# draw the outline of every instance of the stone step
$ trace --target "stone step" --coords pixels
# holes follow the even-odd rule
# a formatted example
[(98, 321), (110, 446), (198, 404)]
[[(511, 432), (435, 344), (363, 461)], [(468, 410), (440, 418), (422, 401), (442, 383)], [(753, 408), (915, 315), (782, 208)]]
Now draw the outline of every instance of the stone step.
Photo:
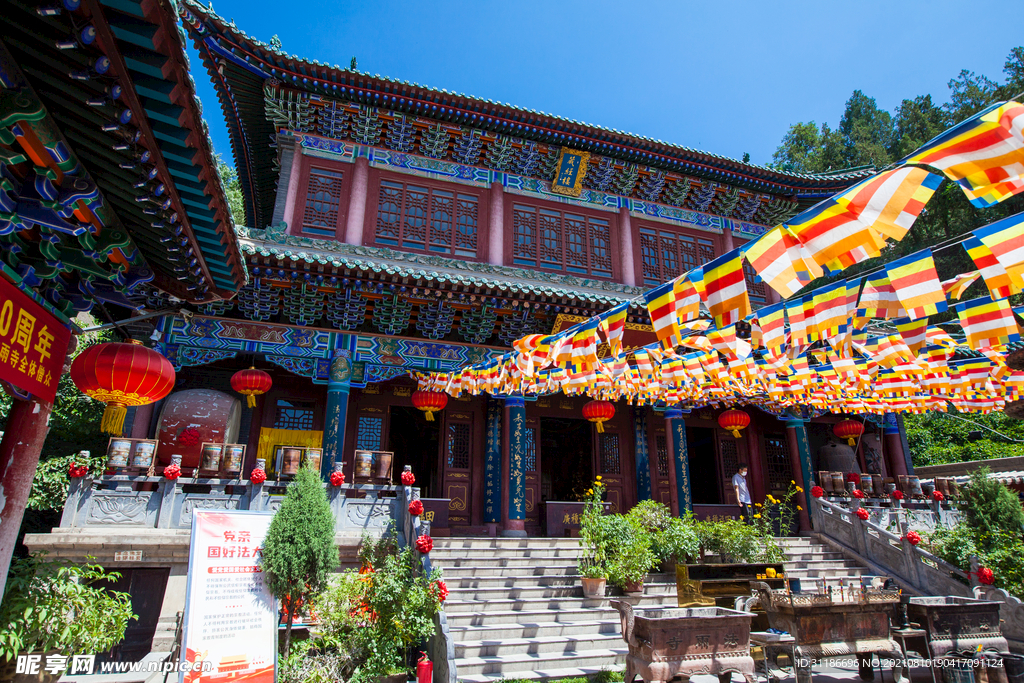
[(612, 635), (621, 636), (621, 628), (618, 613), (604, 613), (605, 618), (564, 622), (524, 623), (506, 622), (472, 626), (449, 626), (452, 636), (456, 643), (474, 640), (499, 640), (507, 638), (550, 637), (566, 637), (582, 635)]
[(570, 575), (540, 576), (513, 576), (493, 575), (467, 576), (455, 577), (446, 571), (443, 576), (450, 590), (475, 588), (486, 589), (494, 589), (503, 588), (508, 589), (530, 587), (550, 587), (581, 586), (579, 577), (574, 573)]
[(567, 566), (576, 567), (578, 560), (574, 557), (564, 557), (545, 555), (536, 555), (528, 557), (521, 556), (505, 557), (482, 556), (437, 558), (437, 564), (442, 567), (462, 567), (466, 566), (487, 567), (526, 567), (539, 565), (550, 566)]
[(786, 562), (797, 561), (837, 560), (842, 560), (846, 558), (842, 553), (836, 552), (817, 552), (809, 551), (807, 552), (799, 551), (785, 553), (787, 557)]
[(618, 620), (618, 612), (608, 606), (608, 599), (602, 600), (588, 600), (586, 606), (581, 599), (571, 608), (567, 606), (561, 609), (548, 609), (544, 607), (527, 610), (481, 611), (462, 611), (452, 612), (448, 610), (448, 602), (445, 603), (447, 619), (451, 628), (460, 627), (485, 626), (502, 624), (511, 625), (532, 625), (563, 624), (584, 621)]
[(580, 548), (513, 548), (479, 549), (468, 550), (455, 548), (439, 548), (435, 546), (431, 552), (431, 557), (443, 562), (452, 559), (463, 559), (470, 558), (483, 559), (506, 558), (528, 558), (532, 557), (570, 559), (574, 561), (580, 556)]
[(855, 568), (840, 570), (795, 570), (791, 573), (786, 573), (789, 578), (812, 579), (825, 579), (831, 582), (837, 582), (841, 579), (859, 582), (862, 576), (872, 575), (868, 570), (864, 569), (859, 571)]
[(578, 539), (566, 538), (556, 538), (534, 537), (524, 539), (520, 538), (434, 538), (434, 548), (486, 549), (509, 548), (526, 548), (530, 549), (545, 548), (580, 548), (580, 543)]
[(783, 563), (786, 568), (799, 569), (823, 569), (847, 567), (860, 567), (857, 564), (849, 560), (844, 558), (840, 559), (804, 560), (795, 561), (788, 560)]
[[(556, 669), (539, 669), (531, 671), (517, 671), (513, 679), (518, 680), (541, 681), (556, 681), (569, 678), (593, 677), (603, 672), (608, 672), (617, 668), (622, 668), (620, 663), (615, 666), (587, 667), (572, 667)], [(500, 674), (477, 674), (464, 677), (460, 668), (459, 673), (460, 683), (498, 683), (507, 677)]]
[(440, 564), (437, 566), (442, 569), (445, 579), (464, 577), (484, 577), (497, 578), (502, 577), (577, 576), (577, 566), (573, 564), (551, 565), (493, 566), (484, 566), (472, 565), (456, 566)]
[(593, 650), (626, 647), (617, 628), (615, 633), (591, 633), (568, 636), (542, 636), (518, 638), (509, 638), (474, 640), (465, 640), (455, 643), (455, 654), (457, 658), (476, 658), (515, 655), (558, 654), (577, 654)]
[[(577, 668), (617, 668), (623, 666), (627, 652), (624, 642), (621, 647), (585, 650), (577, 652), (549, 653), (541, 655), (527, 654), (518, 654), (478, 657), (466, 657), (455, 660), (459, 679), (465, 681), (469, 677), (482, 674), (487, 675), (497, 674), (505, 678), (520, 678), (519, 672), (539, 673), (552, 669)], [(547, 675), (536, 677), (541, 680), (546, 680), (554, 677)], [(510, 672), (516, 675), (509, 676)]]
[[(450, 599), (445, 602), (445, 611), (449, 618), (465, 613), (515, 612), (524, 612), (531, 613), (543, 610), (555, 611), (576, 610), (588, 607), (598, 608), (609, 599), (621, 599), (621, 596), (609, 596), (604, 599), (597, 598), (567, 597), (473, 600), (458, 601)], [(642, 599), (645, 606), (658, 604), (675, 606), (677, 599), (674, 592), (661, 594), (644, 594)]]
[[(519, 586), (511, 588), (452, 588), (449, 583), (450, 595), (449, 600), (460, 601), (487, 601), (507, 599), (512, 600), (533, 600), (568, 597), (583, 597), (582, 586), (577, 579), (575, 585), (561, 586), (541, 586), (537, 587)], [(644, 596), (665, 595), (676, 596), (676, 585), (667, 583), (649, 583), (644, 585)]]

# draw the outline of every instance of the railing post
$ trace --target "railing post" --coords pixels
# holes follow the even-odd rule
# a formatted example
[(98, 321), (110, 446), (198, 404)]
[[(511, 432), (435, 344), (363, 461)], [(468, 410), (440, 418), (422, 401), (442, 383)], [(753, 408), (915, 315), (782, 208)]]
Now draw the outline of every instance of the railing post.
[(87, 491), (91, 491), (92, 485), (92, 478), (88, 476), (84, 477), (71, 478), (69, 486), (69, 493), (63, 509), (60, 524), (62, 528), (75, 526), (78, 514), (80, 510)]
[(170, 528), (177, 489), (177, 479), (172, 479), (162, 478), (158, 485), (157, 494), (159, 497), (159, 507), (156, 528)]
[(866, 556), (867, 542), (866, 537), (868, 526), (856, 513), (862, 506), (859, 498), (852, 498), (851, 517), (854, 522), (856, 530), (854, 536), (856, 543), (856, 551), (862, 556)]

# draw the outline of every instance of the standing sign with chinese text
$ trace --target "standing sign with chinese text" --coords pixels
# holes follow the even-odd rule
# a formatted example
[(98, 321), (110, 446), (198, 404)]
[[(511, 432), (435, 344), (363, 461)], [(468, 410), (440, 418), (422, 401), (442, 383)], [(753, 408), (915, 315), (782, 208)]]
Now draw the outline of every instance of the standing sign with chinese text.
[(182, 653), (182, 661), (194, 666), (198, 662), (209, 663), (200, 671), (182, 672), (178, 683), (202, 683), (222, 680), (243, 681), (250, 683), (273, 683), (277, 637), (278, 611), (276, 602), (264, 583), (260, 565), (261, 549), (274, 513), (239, 511), (213, 511), (195, 510), (193, 514)]
[(5, 278), (0, 277), (0, 380), (4, 380), (44, 401), (52, 402), (55, 397), (70, 339), (70, 331), (42, 307)]
[(562, 147), (556, 166), (556, 174), (552, 182), (552, 192), (574, 197), (580, 196), (582, 189), (582, 185), (587, 169), (590, 153), (578, 151)]

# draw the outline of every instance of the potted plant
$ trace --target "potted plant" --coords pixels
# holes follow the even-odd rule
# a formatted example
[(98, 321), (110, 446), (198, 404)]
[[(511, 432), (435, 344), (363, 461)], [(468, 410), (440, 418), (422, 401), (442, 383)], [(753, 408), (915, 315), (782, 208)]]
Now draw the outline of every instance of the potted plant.
[(693, 561), (698, 556), (700, 549), (698, 536), (692, 520), (692, 516), (688, 514), (685, 519), (673, 518), (665, 529), (653, 535), (652, 540), (652, 548), (660, 561), (663, 572), (674, 573), (677, 565)]
[(590, 488), (584, 494), (585, 506), (580, 522), (581, 553), (578, 560), (578, 572), (580, 576), (585, 599), (597, 599), (605, 597), (607, 576), (608, 542), (606, 531), (607, 526), (602, 498), (605, 488), (599, 476)]
[(621, 588), (629, 597), (639, 597), (643, 591), (643, 581), (649, 571), (657, 565), (658, 560), (651, 548), (651, 534), (635, 519), (623, 518), (625, 523), (623, 527), (623, 537), (608, 565), (609, 576), (613, 583)]
[[(75, 654), (96, 654), (108, 650), (122, 640), (129, 621), (135, 618), (128, 593), (107, 591), (99, 583), (116, 581), (121, 575), (105, 571), (100, 565), (45, 562), (36, 557), (15, 560), (12, 565), (0, 609), (0, 681), (14, 681), (18, 654), (57, 654), (69, 661)], [(43, 668), (47, 660), (44, 656), (37, 681), (57, 681), (63, 672), (49, 673)], [(29, 676), (17, 675), (18, 680), (31, 680)]]

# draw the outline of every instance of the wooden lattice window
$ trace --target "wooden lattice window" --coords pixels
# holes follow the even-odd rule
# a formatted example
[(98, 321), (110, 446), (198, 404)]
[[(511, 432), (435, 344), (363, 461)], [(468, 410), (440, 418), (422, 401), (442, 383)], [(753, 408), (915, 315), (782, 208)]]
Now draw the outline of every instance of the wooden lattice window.
[(655, 436), (657, 466), (658, 477), (668, 478), (669, 474), (668, 463), (667, 440), (666, 435), (660, 434)]
[(619, 435), (612, 433), (605, 433), (600, 435), (600, 469), (603, 474), (621, 474), (621, 469), (619, 439)]
[(379, 190), (375, 237), (375, 243), (407, 250), (475, 258), (477, 254), (479, 211), (479, 197), (471, 194), (382, 179)]
[(731, 437), (722, 437), (719, 441), (719, 449), (722, 466), (722, 470), (731, 482), (731, 476), (737, 473), (739, 464), (738, 455), (738, 447), (735, 439)]
[(302, 220), (302, 232), (322, 236), (335, 237), (338, 223), (339, 210), (341, 199), (343, 172), (317, 168), (310, 168), (306, 192), (306, 200)]
[(536, 428), (528, 426), (525, 430), (524, 455), (524, 465), (525, 471), (537, 471)]
[(770, 489), (774, 491), (784, 491), (788, 489), (793, 478), (790, 460), (788, 442), (785, 436), (779, 435), (766, 435), (764, 441), (767, 472)]
[(512, 209), (513, 243), (513, 264), (582, 275), (612, 278), (611, 225), (608, 219), (516, 203)]
[(470, 460), (470, 440), (471, 432), (470, 425), (465, 423), (449, 422), (448, 427), (447, 467), (458, 469), (468, 469)]
[(278, 429), (299, 430), (312, 430), (314, 423), (314, 403), (298, 401), (290, 399), (278, 399), (276, 406), (276, 412), (274, 428)]
[(377, 451), (382, 450), (383, 424), (383, 418), (379, 417), (360, 415), (357, 421), (356, 441), (355, 450), (362, 450)]
[(655, 286), (715, 259), (715, 246), (712, 240), (654, 228), (641, 226), (639, 230), (640, 236), (642, 270), (645, 285)]

